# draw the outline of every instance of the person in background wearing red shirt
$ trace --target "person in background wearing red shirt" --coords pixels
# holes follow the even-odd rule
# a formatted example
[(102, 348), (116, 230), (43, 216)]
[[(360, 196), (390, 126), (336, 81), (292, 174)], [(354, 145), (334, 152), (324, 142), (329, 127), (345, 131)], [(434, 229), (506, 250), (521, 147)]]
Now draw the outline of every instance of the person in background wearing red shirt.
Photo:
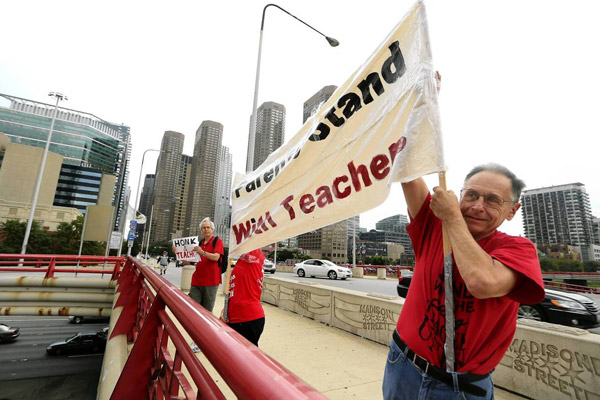
[(214, 307), (218, 287), (221, 282), (221, 274), (218, 262), (220, 256), (224, 254), (223, 241), (218, 237), (216, 243), (213, 247), (214, 238), (213, 234), (214, 230), (214, 224), (209, 218), (205, 218), (200, 225), (203, 238), (198, 246), (194, 247), (194, 251), (200, 255), (200, 261), (195, 265), (196, 270), (192, 276), (191, 286), (189, 296), (210, 312), (212, 312)]
[[(260, 249), (256, 249), (251, 252), (244, 254), (237, 262), (232, 270), (229, 283), (228, 321), (225, 321), (230, 327), (256, 346), (263, 331), (265, 323), (265, 314), (261, 302), (261, 298), (263, 283), (263, 270), (262, 268), (265, 257)], [(223, 313), (220, 318), (223, 319)]]
[[(412, 281), (391, 342), (382, 386), (384, 399), (494, 399), (493, 384), (490, 374), (498, 364), (511, 343), (516, 329), (517, 311), (520, 303), (534, 304), (543, 300), (545, 294), (535, 245), (526, 238), (507, 235), (496, 230), (506, 220), (511, 220), (519, 208), (520, 193), (525, 184), (506, 168), (495, 163), (474, 167), (465, 178), (459, 201), (453, 192), (434, 186), (432, 195), (422, 177), (402, 185), (411, 221), (407, 229), (414, 247), (416, 264)], [(454, 310), (454, 372), (447, 372), (444, 347), (446, 336), (442, 222), (447, 231), (452, 245)]]

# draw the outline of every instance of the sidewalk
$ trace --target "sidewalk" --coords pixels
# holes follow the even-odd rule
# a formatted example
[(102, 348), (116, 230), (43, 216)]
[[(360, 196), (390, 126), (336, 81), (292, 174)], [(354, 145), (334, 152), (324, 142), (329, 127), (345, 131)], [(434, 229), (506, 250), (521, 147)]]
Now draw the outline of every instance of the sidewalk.
[[(268, 304), (262, 303), (266, 316), (265, 329), (258, 344), (260, 348), (324, 395), (333, 400), (342, 399), (378, 400), (382, 398), (381, 390), (382, 378), (388, 351), (388, 347), (341, 330)], [(495, 398), (501, 400), (515, 400), (523, 398), (496, 388)], [(220, 315), (224, 299), (223, 294), (219, 291), (214, 311), (214, 315)], [(228, 398), (235, 398), (222, 382), (217, 382)]]

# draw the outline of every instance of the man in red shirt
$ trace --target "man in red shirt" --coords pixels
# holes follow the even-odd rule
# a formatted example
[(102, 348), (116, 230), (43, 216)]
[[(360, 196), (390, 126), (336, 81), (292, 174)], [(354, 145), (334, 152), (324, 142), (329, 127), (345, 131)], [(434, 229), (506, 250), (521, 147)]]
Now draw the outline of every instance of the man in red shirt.
[(194, 247), (194, 251), (200, 255), (200, 261), (195, 265), (196, 270), (192, 276), (191, 286), (189, 296), (210, 312), (213, 310), (218, 287), (221, 282), (221, 273), (218, 263), (219, 257), (224, 253), (223, 242), (219, 237), (213, 247), (214, 238), (213, 234), (214, 230), (214, 224), (209, 218), (205, 218), (200, 225), (203, 237), (200, 246)]
[(263, 264), (265, 257), (260, 249), (256, 249), (251, 252), (244, 254), (237, 262), (232, 270), (229, 283), (228, 320), (226, 321), (230, 327), (256, 346), (263, 331), (265, 323), (265, 314), (261, 303), (261, 299), (263, 284)]
[[(384, 399), (493, 399), (493, 385), (490, 374), (500, 361), (512, 341), (516, 328), (517, 311), (520, 303), (534, 304), (543, 300), (545, 294), (535, 245), (525, 238), (510, 236), (495, 230), (506, 220), (511, 220), (520, 207), (519, 200), (524, 183), (505, 167), (495, 164), (475, 167), (466, 177), (459, 202), (454, 192), (435, 187), (431, 195), (422, 177), (402, 185), (411, 221), (407, 229), (414, 247), (416, 264), (410, 288), (393, 336), (383, 381)], [(447, 372), (444, 347), (446, 336), (442, 222), (447, 230), (452, 248), (453, 263), (454, 331), (454, 372)]]

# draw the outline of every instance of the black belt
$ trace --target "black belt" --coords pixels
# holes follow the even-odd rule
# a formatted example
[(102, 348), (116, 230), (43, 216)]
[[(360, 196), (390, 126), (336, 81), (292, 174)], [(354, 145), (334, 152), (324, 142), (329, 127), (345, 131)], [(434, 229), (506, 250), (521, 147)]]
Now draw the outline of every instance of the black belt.
[[(433, 365), (426, 360), (415, 353), (402, 341), (396, 330), (393, 331), (393, 339), (402, 352), (403, 352), (408, 348), (406, 356), (418, 369), (433, 378), (454, 388), (454, 381), (451, 373), (446, 372)], [(463, 374), (457, 375), (459, 390), (477, 396), (485, 396), (487, 391), (471, 383), (487, 378), (490, 374), (480, 375), (467, 373)]]

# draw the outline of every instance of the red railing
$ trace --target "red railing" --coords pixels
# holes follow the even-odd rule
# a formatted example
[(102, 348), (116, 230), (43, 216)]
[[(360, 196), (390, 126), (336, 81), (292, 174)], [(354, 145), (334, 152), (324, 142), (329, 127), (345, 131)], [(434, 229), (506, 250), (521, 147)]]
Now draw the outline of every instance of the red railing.
[(112, 281), (117, 278), (125, 258), (121, 257), (88, 256), (64, 255), (31, 254), (0, 254), (0, 272), (45, 272), (45, 278), (54, 278), (56, 273), (109, 274)]
[(568, 291), (581, 293), (600, 294), (600, 289), (598, 288), (591, 287), (566, 283), (553, 281), (544, 281), (545, 286), (548, 287), (560, 289)]
[[(124, 306), (111, 334), (111, 338), (125, 333), (133, 346), (111, 397), (115, 399), (173, 398), (182, 399), (226, 399), (224, 395), (190, 347), (181, 332), (186, 332), (200, 349), (206, 358), (238, 398), (247, 399), (326, 399), (320, 393), (301, 380), (275, 360), (250, 343), (150, 268), (129, 257), (120, 275), (117, 290), (120, 294), (114, 308)], [(186, 369), (192, 382), (187, 379)]]

